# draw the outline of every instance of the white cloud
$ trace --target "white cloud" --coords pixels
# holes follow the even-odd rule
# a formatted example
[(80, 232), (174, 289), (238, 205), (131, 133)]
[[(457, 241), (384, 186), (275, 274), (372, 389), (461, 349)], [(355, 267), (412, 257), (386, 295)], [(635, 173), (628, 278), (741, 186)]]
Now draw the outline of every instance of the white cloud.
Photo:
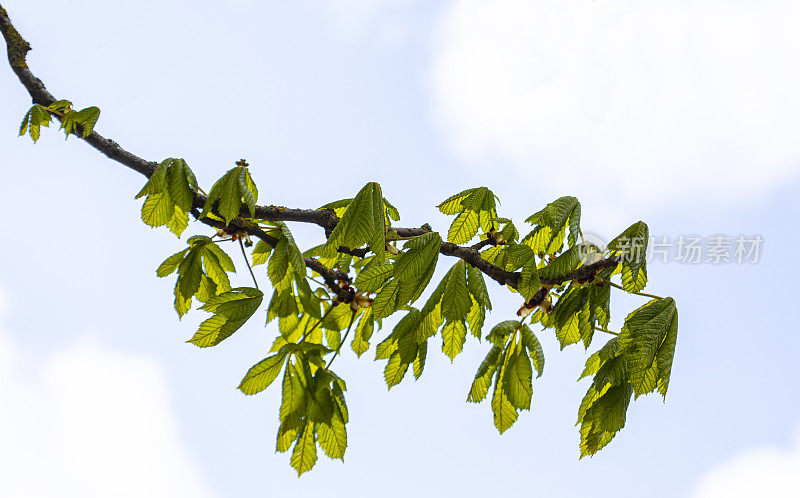
[(0, 472), (2, 495), (9, 498), (61, 497), (65, 498), (170, 497), (208, 497), (212, 496), (191, 457), (181, 443), (177, 423), (169, 405), (164, 376), (158, 364), (149, 359), (104, 349), (88, 344), (77, 345), (43, 360), (27, 355), (0, 331)]
[(748, 451), (713, 469), (703, 476), (695, 490), (694, 498), (750, 498), (758, 496), (774, 498), (795, 498), (800, 490), (800, 425), (797, 430), (793, 448), (786, 450), (775, 448), (763, 448)]
[(624, 208), (656, 208), (681, 204), (690, 209), (741, 202), (743, 198), (765, 194), (800, 171), (800, 98), (800, 67), (791, 62), (800, 58), (800, 35), (793, 21), (800, 17), (800, 2), (731, 2), (722, 0), (661, 2), (588, 0), (572, 2), (517, 0), (454, 1), (441, 20), (432, 77), (435, 116), (451, 145), (464, 158), (494, 165), (509, 164), (514, 175), (532, 180), (542, 177), (553, 191), (578, 192), (609, 211)]

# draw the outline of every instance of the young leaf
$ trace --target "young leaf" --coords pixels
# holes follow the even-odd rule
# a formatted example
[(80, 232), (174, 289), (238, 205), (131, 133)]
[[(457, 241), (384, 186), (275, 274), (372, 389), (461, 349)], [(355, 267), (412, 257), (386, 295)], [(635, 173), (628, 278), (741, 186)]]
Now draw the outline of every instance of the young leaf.
[(372, 336), (374, 324), (372, 314), (372, 309), (370, 308), (367, 312), (363, 314), (358, 324), (355, 329), (354, 337), (351, 343), (351, 347), (358, 357), (359, 357), (369, 349), (369, 340)]
[(239, 215), (243, 204), (247, 205), (250, 212), (251, 217), (255, 217), (255, 206), (258, 196), (258, 192), (245, 162), (239, 161), (237, 166), (229, 170), (212, 186), (200, 217), (206, 216), (215, 209), (223, 217), (227, 224)]
[(268, 357), (254, 365), (250, 368), (238, 387), (245, 395), (252, 395), (262, 391), (268, 387), (275, 379), (279, 374), (283, 367), (284, 361), (289, 351), (282, 352)]
[(347, 436), (345, 424), (341, 412), (337, 407), (334, 411), (330, 423), (317, 423), (318, 442), (320, 446), (329, 458), (343, 460), (347, 445)]
[(509, 360), (509, 352), (507, 348), (503, 356), (502, 364), (496, 372), (493, 396), (491, 405), (494, 415), (494, 423), (496, 427), (501, 434), (511, 427), (517, 419), (518, 415), (517, 411), (508, 398), (505, 389), (505, 378)]
[(243, 287), (245, 288), (236, 288), (213, 297), (207, 301), (201, 309), (214, 313), (212, 317), (204, 321), (193, 337), (187, 341), (200, 347), (210, 347), (218, 344), (238, 330), (255, 312), (261, 304), (263, 297), (263, 293), (256, 289)]
[(442, 297), (442, 316), (449, 321), (459, 321), (465, 319), (472, 305), (472, 301), (468, 289), (466, 275), (466, 264), (463, 260), (459, 260), (453, 267), (447, 278), (447, 282)]
[(93, 129), (99, 118), (100, 112), (99, 108), (92, 106), (77, 112), (76, 121), (82, 126), (83, 130), (82, 137), (86, 138), (92, 133)]
[(317, 458), (314, 424), (313, 422), (307, 421), (301, 433), (298, 434), (291, 458), (291, 465), (297, 472), (299, 476), (312, 469), (316, 462)]
[(504, 377), (504, 391), (509, 401), (515, 408), (529, 410), (532, 394), (532, 372), (531, 361), (523, 347), (518, 353), (513, 354), (507, 365), (507, 370)]
[(627, 356), (630, 375), (630, 382), (637, 397), (652, 391), (657, 388), (665, 395), (669, 380), (677, 332), (677, 312), (675, 303), (672, 298), (652, 300), (628, 315), (619, 337), (620, 350)]
[(549, 235), (549, 239), (545, 243), (549, 248), (554, 241), (558, 243), (558, 247), (560, 247), (566, 227), (569, 226), (568, 246), (572, 247), (576, 244), (580, 229), (581, 206), (577, 198), (570, 196), (566, 196), (560, 198), (553, 202), (548, 204), (545, 208), (535, 213), (525, 220), (528, 223), (550, 229), (546, 232), (539, 232), (545, 236)]
[(646, 266), (647, 248), (649, 240), (649, 228), (644, 222), (640, 221), (632, 225), (607, 245), (612, 255), (622, 255), (622, 277), (624, 289), (629, 292), (637, 292), (643, 289), (647, 282)]
[(480, 365), (476, 373), (467, 398), (468, 402), (478, 403), (484, 399), (492, 382), (492, 378), (498, 366), (503, 347), (493, 346), (488, 353)]
[(327, 250), (335, 251), (341, 246), (356, 248), (367, 244), (374, 254), (376, 261), (383, 262), (385, 258), (385, 236), (386, 232), (385, 215), (380, 185), (375, 182), (370, 182), (362, 188), (348, 206), (344, 214), (330, 235), (326, 246)]
[(465, 324), (462, 320), (456, 320), (452, 321), (447, 321), (442, 331), (442, 338), (443, 342), (442, 349), (445, 354), (451, 359), (451, 363), (458, 354), (463, 350), (463, 346), (465, 342), (467, 332)]
[(52, 117), (46, 108), (38, 104), (34, 104), (30, 109), (23, 119), (20, 128), (19, 136), (23, 136), (28, 130), (33, 141), (34, 142), (38, 141), (40, 134), (40, 127), (42, 126), (49, 127)]

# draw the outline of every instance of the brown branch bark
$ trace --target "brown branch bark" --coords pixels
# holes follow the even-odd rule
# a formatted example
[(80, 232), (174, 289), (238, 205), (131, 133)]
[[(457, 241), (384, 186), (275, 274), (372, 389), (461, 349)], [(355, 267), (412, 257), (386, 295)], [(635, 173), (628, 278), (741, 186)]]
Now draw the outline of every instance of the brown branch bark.
[[(42, 81), (29, 70), (26, 60), (26, 56), (31, 47), (21, 36), (11, 22), (5, 9), (0, 4), (0, 28), (7, 45), (8, 58), (10, 66), (30, 95), (33, 103), (47, 106), (58, 100), (46, 88)], [(297, 209), (271, 205), (267, 206), (257, 206), (255, 212), (256, 218), (273, 221), (284, 221), (316, 224), (324, 229), (327, 238), (340, 220), (333, 211), (328, 209)], [(444, 241), (440, 249), (441, 254), (462, 259), (500, 284), (516, 288), (520, 273), (506, 271), (484, 260), (478, 250), (493, 243), (485, 239), (470, 247), (464, 247)], [(146, 160), (126, 150), (116, 142), (94, 131), (84, 138), (76, 133), (78, 137), (109, 158), (149, 178), (159, 164)], [(542, 285), (553, 286), (570, 280), (589, 281), (599, 269), (614, 266), (619, 262), (614, 258), (610, 258), (576, 269), (562, 279), (542, 279)], [(321, 274), (326, 281), (349, 280), (347, 276), (326, 267), (312, 258), (306, 258), (306, 266)], [(200, 218), (198, 209), (203, 208), (207, 197), (198, 193), (193, 200), (193, 215), (200, 221), (212, 227), (230, 229), (220, 222), (206, 218)], [(426, 224), (419, 228), (391, 228), (401, 238), (418, 236), (432, 231), (430, 226)], [(238, 224), (240, 231), (256, 236), (273, 245), (278, 241), (256, 227), (248, 227)], [(350, 248), (342, 247), (338, 251), (364, 258), (369, 251), (365, 248)], [(241, 215), (246, 219), (251, 214), (243, 206)]]

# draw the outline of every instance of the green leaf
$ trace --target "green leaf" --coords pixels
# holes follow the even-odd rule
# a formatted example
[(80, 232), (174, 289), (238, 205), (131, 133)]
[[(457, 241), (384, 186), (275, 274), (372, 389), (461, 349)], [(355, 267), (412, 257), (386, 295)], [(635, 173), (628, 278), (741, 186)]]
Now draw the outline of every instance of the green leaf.
[(275, 379), (279, 374), (283, 367), (284, 361), (288, 352), (282, 352), (268, 357), (252, 366), (245, 375), (238, 387), (238, 389), (247, 395), (252, 395), (262, 391), (268, 387)]
[(335, 251), (341, 246), (356, 248), (367, 244), (374, 254), (377, 261), (383, 262), (385, 258), (385, 223), (383, 202), (380, 185), (375, 182), (370, 182), (362, 188), (350, 204), (329, 237), (325, 248), (330, 251)]
[(384, 376), (388, 389), (390, 389), (401, 382), (404, 377), (410, 363), (408, 362), (403, 362), (399, 351), (395, 351), (390, 357), (388, 362), (384, 370)]
[(345, 423), (338, 408), (335, 409), (330, 423), (321, 423), (317, 425), (318, 437), (318, 443), (329, 458), (343, 460), (347, 445), (347, 436)]
[(438, 205), (437, 207), (443, 214), (450, 215), (457, 214), (463, 210), (462, 201), (471, 195), (478, 188), (470, 188), (450, 197)]
[(467, 210), (460, 213), (453, 221), (448, 231), (448, 241), (457, 244), (464, 244), (473, 238), (477, 232), (480, 226), (480, 217), (478, 211)]
[(515, 331), (520, 327), (520, 322), (517, 320), (506, 320), (494, 326), (486, 338), (496, 346), (503, 347), (505, 344), (509, 335)]
[(503, 348), (498, 346), (493, 346), (488, 353), (480, 365), (476, 373), (467, 398), (468, 402), (478, 403), (485, 398), (491, 385), (493, 376), (498, 366)]
[(518, 415), (517, 411), (508, 398), (504, 387), (505, 383), (505, 377), (509, 359), (509, 350), (505, 351), (501, 367), (496, 371), (494, 389), (492, 401), (492, 408), (494, 415), (494, 423), (496, 427), (501, 434), (511, 427), (517, 419)]
[(521, 331), (522, 344), (527, 348), (531, 359), (537, 371), (537, 378), (542, 375), (545, 362), (543, 350), (541, 345), (538, 339), (528, 326), (527, 324), (523, 324)]
[(34, 104), (30, 109), (23, 119), (20, 128), (19, 136), (24, 135), (28, 130), (31, 137), (34, 142), (38, 141), (40, 134), (40, 127), (42, 126), (49, 127), (52, 117), (46, 108), (38, 104)]
[(263, 295), (259, 290), (251, 288), (237, 288), (212, 297), (200, 308), (215, 314), (210, 318), (205, 320), (192, 338), (187, 341), (200, 347), (208, 347), (217, 345), (235, 332), (253, 315), (260, 305), (263, 299)]
[(513, 354), (508, 362), (507, 370), (504, 376), (504, 391), (509, 401), (515, 408), (529, 410), (532, 394), (532, 371), (531, 362), (524, 348), (517, 353)]
[(158, 268), (156, 272), (158, 277), (163, 277), (167, 276), (171, 274), (178, 269), (178, 267), (186, 254), (189, 250), (189, 248), (185, 249), (172, 255), (162, 262)]
[(276, 245), (269, 260), (268, 271), (268, 275), (273, 285), (276, 285), (282, 281), (286, 277), (290, 262), (289, 261), (288, 241), (284, 238), (281, 238)]
[(647, 247), (649, 240), (649, 228), (644, 222), (640, 221), (633, 224), (607, 245), (612, 255), (622, 256), (622, 272), (624, 289), (629, 292), (637, 292), (643, 289), (647, 282), (646, 267)]
[(442, 351), (451, 359), (451, 363), (458, 354), (463, 350), (463, 346), (465, 342), (467, 332), (465, 324), (462, 320), (456, 320), (452, 321), (447, 321), (442, 331), (442, 338), (443, 342), (442, 347)]
[(620, 350), (627, 356), (630, 375), (630, 382), (637, 397), (655, 390), (659, 384), (664, 387), (660, 391), (665, 395), (669, 380), (677, 333), (677, 313), (675, 301), (671, 298), (653, 300), (629, 314), (622, 328), (619, 338)]
[(273, 246), (269, 244), (262, 240), (259, 240), (256, 244), (253, 250), (251, 255), (252, 259), (252, 266), (263, 264), (267, 262), (273, 248)]
[(491, 303), (482, 272), (476, 268), (470, 265), (467, 265), (467, 270), (468, 290), (477, 303), (483, 308), (489, 310), (493, 309)]
[(432, 232), (418, 236), (407, 242), (404, 247), (404, 251), (398, 256), (393, 268), (393, 276), (401, 280), (411, 281), (424, 276), (428, 273), (430, 267), (435, 265), (438, 258), (441, 239), (438, 233)]
[(560, 279), (566, 276), (571, 272), (582, 265), (580, 254), (584, 254), (587, 250), (584, 244), (578, 244), (565, 251), (557, 257), (550, 260), (546, 266), (538, 270), (539, 278), (544, 281), (552, 281)]
[(610, 359), (616, 356), (619, 349), (619, 339), (616, 337), (607, 342), (603, 347), (593, 354), (587, 359), (585, 367), (579, 379), (579, 380), (590, 375), (597, 373), (601, 366), (607, 362)]
[(417, 354), (413, 364), (413, 372), (416, 381), (422, 374), (425, 366), (427, 355), (427, 340), (420, 342), (419, 344)]
[(374, 324), (372, 314), (372, 310), (371, 308), (366, 312), (364, 313), (355, 329), (354, 337), (351, 343), (351, 347), (358, 357), (359, 357), (369, 349), (369, 340), (373, 334)]
[(301, 433), (297, 437), (291, 458), (291, 465), (297, 472), (299, 476), (312, 469), (316, 462), (317, 456), (314, 426), (313, 422), (307, 421)]
[(570, 196), (566, 196), (560, 198), (553, 202), (548, 204), (545, 208), (529, 217), (525, 221), (532, 224), (549, 228), (549, 240), (545, 243), (550, 247), (553, 241), (557, 241), (560, 248), (563, 237), (563, 233), (568, 225), (569, 229), (568, 245), (571, 247), (576, 244), (579, 233), (579, 229), (581, 213), (581, 207), (577, 198)]
[(485, 320), (485, 310), (473, 297), (473, 302), (469, 312), (466, 317), (466, 321), (469, 326), (470, 330), (475, 337), (479, 339), (481, 338), (481, 330)]
[(372, 265), (360, 271), (354, 283), (355, 287), (361, 291), (366, 293), (371, 292), (375, 292), (383, 286), (386, 281), (393, 275), (393, 265), (389, 264), (385, 265)]
[(83, 129), (82, 137), (86, 138), (92, 133), (93, 129), (99, 118), (100, 112), (99, 108), (93, 106), (84, 109), (78, 112), (75, 120), (82, 125)]
[(630, 385), (621, 385), (608, 388), (586, 411), (581, 422), (581, 457), (594, 454), (611, 441), (617, 431), (624, 427), (626, 420), (626, 412), (630, 402), (632, 390)]
[(166, 192), (149, 195), (143, 206), (141, 212), (141, 218), (146, 224), (152, 227), (156, 227), (167, 224), (174, 214), (174, 203)]
[(206, 216), (215, 209), (223, 217), (227, 224), (239, 215), (243, 204), (247, 205), (250, 212), (251, 217), (255, 217), (255, 206), (258, 196), (258, 191), (245, 164), (237, 164), (237, 166), (229, 170), (212, 186), (200, 217)]
[(447, 282), (442, 297), (442, 316), (449, 321), (457, 321), (464, 320), (472, 305), (472, 301), (468, 289), (466, 275), (466, 264), (463, 260), (459, 260), (453, 267), (447, 278)]
[(282, 420), (289, 416), (290, 414), (303, 411), (306, 404), (306, 387), (307, 381), (302, 366), (299, 365), (299, 359), (295, 358), (295, 362), (288, 360), (284, 375), (282, 385), (282, 400), (278, 417)]
[(184, 160), (180, 159), (167, 158), (159, 164), (144, 186), (134, 198), (147, 197), (142, 208), (142, 220), (147, 224), (154, 227), (165, 225), (179, 237), (188, 225), (188, 214), (191, 209), (194, 197), (197, 190), (197, 183), (193, 173)]
[(393, 280), (386, 284), (373, 301), (372, 306), (373, 317), (377, 320), (387, 317), (399, 309), (398, 300), (399, 283), (397, 280)]

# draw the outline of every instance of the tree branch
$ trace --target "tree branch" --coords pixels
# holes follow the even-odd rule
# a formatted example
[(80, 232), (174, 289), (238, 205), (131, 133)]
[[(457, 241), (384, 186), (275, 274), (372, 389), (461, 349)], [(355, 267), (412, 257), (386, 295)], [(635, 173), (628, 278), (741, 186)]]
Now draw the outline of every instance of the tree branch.
[[(9, 64), (35, 103), (46, 107), (57, 100), (46, 88), (42, 81), (28, 69), (26, 56), (31, 47), (21, 36), (11, 22), (5, 9), (0, 4), (0, 28), (7, 45)], [(325, 230), (325, 237), (329, 237), (339, 220), (334, 211), (327, 209), (296, 209), (273, 205), (255, 207), (255, 217), (263, 220), (299, 222), (316, 224)], [(506, 271), (484, 260), (478, 250), (493, 243), (487, 239), (469, 247), (464, 247), (444, 241), (439, 249), (441, 254), (462, 259), (500, 284), (516, 288), (521, 273)], [(75, 135), (109, 158), (149, 178), (159, 164), (146, 160), (124, 149), (116, 142), (94, 131), (84, 138), (76, 132)], [(544, 286), (558, 285), (569, 280), (589, 281), (599, 269), (616, 265), (619, 261), (613, 257), (579, 268), (562, 279), (541, 279)], [(200, 218), (198, 210), (204, 207), (207, 197), (197, 193), (194, 199), (192, 213), (195, 218), (208, 225), (231, 233), (231, 226), (208, 218)], [(329, 269), (313, 258), (305, 258), (307, 266), (321, 274), (326, 281), (349, 280), (343, 273)], [(232, 220), (233, 233), (244, 232), (257, 237), (273, 246), (277, 243), (276, 239), (256, 227), (245, 226)], [(415, 237), (432, 231), (430, 225), (426, 224), (419, 228), (390, 228), (400, 237)], [(340, 247), (339, 252), (364, 258), (368, 252), (367, 248), (357, 249)], [(241, 215), (244, 219), (250, 217), (249, 211), (243, 205)], [(338, 285), (330, 287), (337, 294)]]

